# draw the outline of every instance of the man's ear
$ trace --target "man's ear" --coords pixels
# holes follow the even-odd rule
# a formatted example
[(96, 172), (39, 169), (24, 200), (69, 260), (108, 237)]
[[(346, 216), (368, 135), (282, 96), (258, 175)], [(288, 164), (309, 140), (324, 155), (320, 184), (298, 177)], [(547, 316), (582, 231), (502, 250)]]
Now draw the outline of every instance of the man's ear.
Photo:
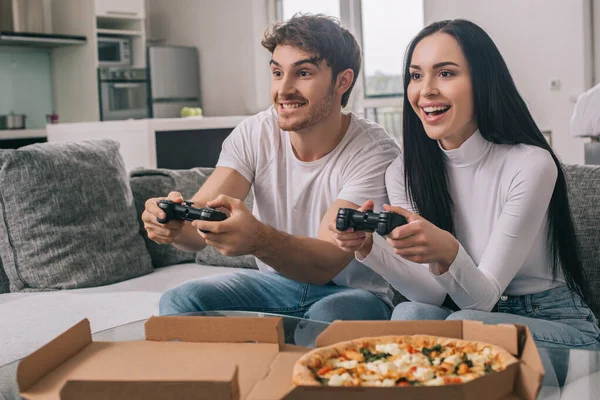
[(336, 92), (340, 97), (349, 90), (353, 82), (354, 78), (354, 71), (349, 68), (340, 72), (337, 77), (336, 86)]

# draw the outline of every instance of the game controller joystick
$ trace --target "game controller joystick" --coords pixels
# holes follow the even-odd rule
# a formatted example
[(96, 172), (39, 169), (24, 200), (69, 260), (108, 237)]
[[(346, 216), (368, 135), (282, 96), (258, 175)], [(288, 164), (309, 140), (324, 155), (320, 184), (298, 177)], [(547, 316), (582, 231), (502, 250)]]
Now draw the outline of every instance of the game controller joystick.
[(402, 215), (389, 211), (383, 211), (379, 213), (379, 216), (376, 230), (379, 235), (385, 236), (392, 232), (396, 227), (404, 225), (408, 223), (407, 219)]
[[(156, 218), (159, 223), (164, 224), (172, 220), (181, 220), (192, 221), (196, 220), (211, 221), (222, 221), (226, 219), (227, 215), (215, 209), (207, 207), (208, 208), (192, 208), (193, 202), (189, 201), (186, 201), (182, 204), (176, 203), (170, 200), (161, 200), (158, 205), (165, 213), (165, 218)], [(203, 232), (207, 233), (209, 232), (203, 231)]]
[(363, 212), (348, 208), (339, 208), (336, 220), (336, 229), (339, 231), (345, 231), (351, 228), (355, 230), (371, 232), (376, 232), (382, 236), (388, 235), (391, 231), (397, 227), (408, 223), (405, 217), (394, 212), (384, 211), (380, 213), (376, 213), (370, 210)]

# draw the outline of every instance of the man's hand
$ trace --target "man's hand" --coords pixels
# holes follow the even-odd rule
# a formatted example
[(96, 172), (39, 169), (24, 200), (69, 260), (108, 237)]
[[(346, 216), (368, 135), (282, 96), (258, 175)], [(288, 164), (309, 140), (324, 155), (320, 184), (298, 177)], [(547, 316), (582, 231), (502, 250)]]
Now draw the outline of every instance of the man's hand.
[(158, 223), (157, 218), (161, 218), (162, 219), (166, 217), (164, 210), (160, 209), (158, 206), (159, 201), (166, 199), (180, 204), (185, 201), (179, 192), (170, 192), (168, 197), (152, 198), (147, 200), (145, 204), (145, 209), (142, 215), (142, 219), (149, 238), (155, 242), (161, 244), (171, 244), (179, 236), (184, 226), (184, 221), (178, 220), (172, 220), (164, 224)]
[[(197, 220), (192, 222), (192, 226), (197, 229), (200, 234), (207, 244), (212, 246), (225, 256), (234, 256), (250, 254), (254, 254), (258, 248), (262, 236), (263, 228), (263, 224), (255, 218), (241, 200), (220, 194), (216, 199), (206, 203), (207, 207), (216, 208), (224, 208), (228, 210), (229, 216), (226, 220), (217, 222), (213, 221), (205, 221)], [(200, 231), (208, 231), (208, 233)]]
[[(351, 228), (343, 232), (336, 230), (336, 216), (330, 224), (329, 227), (336, 244), (339, 248), (347, 252), (358, 252), (361, 259), (364, 258), (370, 253), (373, 244), (372, 233), (361, 231), (355, 231)], [(364, 203), (362, 207), (358, 208), (358, 211), (363, 212), (374, 209), (374, 205), (373, 201), (369, 200)]]
[(459, 247), (458, 241), (450, 233), (439, 228), (417, 214), (411, 212), (400, 207), (393, 207), (388, 205), (384, 205), (384, 210), (394, 212), (403, 215), (409, 223), (396, 228), (388, 235), (387, 240), (388, 244), (395, 249), (395, 253), (408, 260), (418, 263), (423, 263), (436, 264), (437, 268), (440, 273), (446, 272), (456, 257)]

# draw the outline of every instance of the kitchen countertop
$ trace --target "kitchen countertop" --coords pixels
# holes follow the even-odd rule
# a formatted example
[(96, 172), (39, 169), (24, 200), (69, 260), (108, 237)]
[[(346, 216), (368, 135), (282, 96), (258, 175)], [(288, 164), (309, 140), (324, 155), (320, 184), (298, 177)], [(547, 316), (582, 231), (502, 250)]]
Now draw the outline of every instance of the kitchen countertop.
[(17, 129), (13, 130), (0, 130), (0, 140), (22, 139), (29, 138), (42, 138), (47, 136), (46, 129)]
[(84, 122), (76, 123), (63, 123), (47, 125), (48, 132), (57, 131), (66, 132), (106, 130), (107, 131), (123, 131), (145, 129), (156, 131), (172, 131), (185, 130), (208, 129), (231, 128), (236, 126), (248, 116), (221, 116), (217, 117), (196, 117), (174, 118), (157, 118), (115, 121)]

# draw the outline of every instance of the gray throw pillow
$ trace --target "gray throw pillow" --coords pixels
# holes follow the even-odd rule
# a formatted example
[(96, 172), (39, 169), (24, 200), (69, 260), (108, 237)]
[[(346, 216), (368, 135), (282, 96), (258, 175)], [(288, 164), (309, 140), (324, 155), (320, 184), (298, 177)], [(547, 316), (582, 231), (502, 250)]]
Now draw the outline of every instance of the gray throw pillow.
[(2, 265), (2, 261), (0, 258), (0, 294), (4, 293), (8, 293), (10, 290), (9, 285), (9, 281), (7, 276)]
[(197, 191), (213, 170), (197, 168), (189, 170), (147, 169), (133, 170), (130, 174), (130, 183), (134, 199), (139, 225), (139, 234), (143, 237), (147, 249), (151, 257), (153, 266), (157, 268), (187, 262), (195, 262), (195, 252), (184, 252), (170, 245), (161, 245), (149, 239), (140, 216), (145, 211), (145, 203), (149, 198), (166, 197), (170, 191), (179, 191), (185, 199), (191, 198)]
[(110, 284), (147, 274), (152, 271), (150, 257), (139, 234), (134, 205), (118, 143), (110, 140), (35, 144), (15, 150), (0, 150), (0, 201), (4, 217), (0, 223), (0, 254), (12, 291), (35, 291), (80, 288)]
[[(225, 257), (213, 248), (209, 246), (196, 254), (183, 252), (170, 245), (159, 245), (148, 238), (141, 219), (141, 215), (145, 208), (145, 201), (150, 198), (157, 197), (166, 197), (170, 191), (179, 191), (185, 199), (191, 198), (205, 182), (209, 175), (213, 172), (215, 168), (195, 168), (187, 170), (152, 169), (140, 169), (130, 172), (130, 181), (140, 224), (140, 234), (144, 239), (148, 250), (151, 255), (154, 267), (159, 267), (186, 262), (195, 261), (200, 264), (216, 266), (223, 266), (241, 268), (257, 268), (254, 256)], [(245, 202), (248, 207), (252, 209), (252, 194), (250, 193)]]

